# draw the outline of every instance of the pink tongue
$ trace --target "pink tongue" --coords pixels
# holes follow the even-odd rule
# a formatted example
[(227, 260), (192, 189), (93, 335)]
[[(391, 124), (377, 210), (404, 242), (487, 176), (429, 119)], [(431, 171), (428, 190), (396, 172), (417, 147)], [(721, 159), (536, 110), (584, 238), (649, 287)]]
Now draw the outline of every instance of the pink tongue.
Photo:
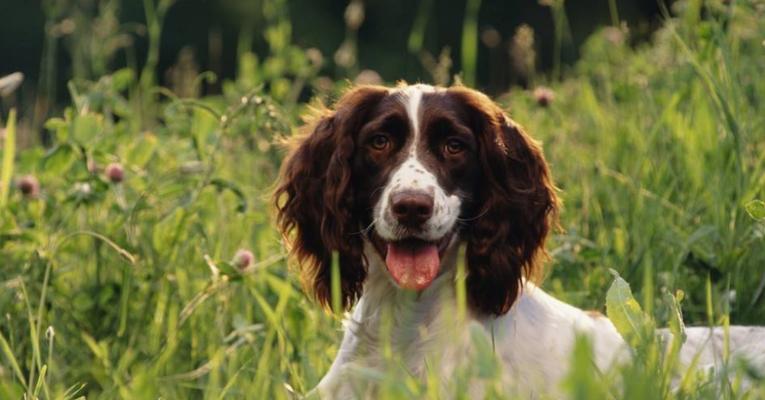
[(396, 283), (403, 288), (415, 290), (422, 290), (429, 286), (437, 274), (440, 266), (440, 261), (438, 251), (436, 245), (423, 242), (414, 242), (405, 242), (389, 243), (387, 247), (386, 264), (389, 271)]

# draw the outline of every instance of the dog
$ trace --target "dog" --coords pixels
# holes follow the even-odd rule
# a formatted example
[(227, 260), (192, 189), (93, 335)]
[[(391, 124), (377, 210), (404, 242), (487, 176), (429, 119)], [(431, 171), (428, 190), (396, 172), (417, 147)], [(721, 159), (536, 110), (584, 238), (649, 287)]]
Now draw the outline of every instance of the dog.
[[(570, 355), (577, 334), (591, 339), (594, 363), (602, 371), (630, 358), (627, 344), (607, 317), (580, 309), (553, 298), (536, 285), (546, 256), (544, 242), (555, 225), (560, 202), (540, 145), (485, 94), (460, 86), (445, 88), (421, 84), (392, 87), (360, 86), (351, 89), (330, 109), (316, 109), (301, 135), (295, 137), (282, 167), (275, 194), (278, 225), (314, 297), (326, 307), (332, 304), (332, 264), (336, 253), (338, 279), (336, 305), (351, 310), (336, 359), (316, 389), (322, 398), (340, 399), (373, 396), (374, 391), (353, 380), (354, 370), (382, 366), (384, 349), (388, 345), (401, 354), (407, 373), (423, 378), (434, 368), (444, 380), (470, 357), (470, 331), (476, 329), (490, 335), (506, 381), (527, 398), (556, 392), (559, 383), (567, 375)], [(687, 365), (699, 354), (696, 365), (720, 366), (722, 361), (722, 329), (690, 328), (679, 358)], [(765, 366), (765, 328), (730, 327), (731, 354), (745, 356)], [(467, 308), (459, 319), (457, 279), (462, 279)], [(459, 274), (460, 260), (464, 260), (464, 275)]]

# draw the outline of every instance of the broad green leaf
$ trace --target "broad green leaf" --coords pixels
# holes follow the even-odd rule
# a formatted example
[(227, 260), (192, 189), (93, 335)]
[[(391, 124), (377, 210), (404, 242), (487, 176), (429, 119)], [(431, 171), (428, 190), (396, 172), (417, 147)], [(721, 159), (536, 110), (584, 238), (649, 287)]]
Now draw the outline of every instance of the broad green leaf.
[(62, 128), (66, 128), (67, 126), (67, 121), (61, 118), (51, 118), (46, 121), (44, 125), (45, 128), (52, 131), (55, 131)]
[(135, 141), (131, 148), (129, 150), (126, 156), (126, 160), (128, 164), (140, 167), (144, 167), (152, 157), (157, 147), (157, 137), (150, 133), (145, 133), (141, 139)]
[(133, 82), (135, 77), (132, 68), (123, 68), (113, 73), (111, 77), (111, 85), (114, 90), (120, 92), (127, 89)]
[(612, 270), (615, 278), (607, 293), (606, 298), (607, 315), (613, 323), (620, 334), (633, 346), (647, 342), (650, 338), (648, 336), (653, 330), (653, 324), (649, 317), (644, 313), (639, 304), (634, 298), (628, 283), (618, 275), (618, 273)]
[(42, 166), (43, 170), (46, 174), (57, 175), (62, 175), (66, 173), (77, 159), (77, 155), (71, 145), (67, 144), (62, 144), (51, 149), (42, 159)]
[(103, 132), (103, 117), (98, 114), (89, 113), (87, 114), (77, 115), (74, 119), (73, 124), (74, 128), (73, 129), (72, 139), (85, 147), (89, 147), (93, 145), (93, 142), (96, 137)]

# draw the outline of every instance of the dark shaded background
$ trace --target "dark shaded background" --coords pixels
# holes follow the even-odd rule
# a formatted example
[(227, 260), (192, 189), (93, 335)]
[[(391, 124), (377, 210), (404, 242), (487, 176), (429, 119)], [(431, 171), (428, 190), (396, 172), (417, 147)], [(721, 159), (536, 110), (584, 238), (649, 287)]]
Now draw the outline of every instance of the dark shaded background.
[[(244, 26), (251, 28), (252, 49), (261, 56), (269, 50), (261, 32), (264, 25), (262, 1), (220, 0), (179, 0), (168, 13), (163, 34), (158, 76), (164, 80), (164, 71), (176, 61), (179, 51), (189, 45), (201, 70), (212, 69), (225, 78), (235, 75), (237, 48)], [(476, 85), (491, 93), (501, 92), (513, 84), (525, 84), (513, 71), (508, 53), (509, 41), (519, 25), (525, 23), (534, 28), (538, 70), (549, 71), (552, 65), (554, 30), (551, 9), (534, 0), (484, 0), (480, 6), (479, 33), (494, 28), (502, 41), (492, 50), (480, 43)], [(376, 70), (386, 82), (402, 79), (430, 81), (418, 55), (407, 51), (407, 41), (421, 2), (409, 0), (365, 0), (365, 19), (358, 32), (358, 68)], [(0, 76), (17, 70), (25, 73), (27, 90), (38, 80), (45, 37), (45, 16), (42, 1), (0, 0)], [(348, 77), (349, 71), (333, 67), (332, 56), (347, 35), (343, 15), (348, 1), (326, 0), (287, 0), (287, 14), (292, 24), (292, 40), (295, 45), (305, 48), (316, 47), (323, 53), (326, 62), (322, 73), (334, 79)], [(460, 72), (460, 44), (466, 0), (433, 0), (428, 14), (422, 49), (437, 56), (445, 46), (451, 48), (452, 72)], [(585, 38), (596, 29), (612, 23), (608, 0), (570, 0), (565, 3), (571, 41), (565, 41), (560, 55), (565, 66), (577, 59), (577, 50)], [(645, 41), (660, 21), (658, 2), (653, 0), (616, 0), (619, 18), (628, 24), (633, 42)], [(71, 54), (63, 37), (56, 51), (56, 98), (60, 101), (66, 99), (65, 83), (73, 74)], [(123, 27), (144, 24), (143, 0), (121, 0), (118, 21)], [(145, 35), (132, 34), (134, 60), (140, 66), (144, 62), (147, 43)], [(97, 13), (98, 0), (68, 0), (86, 12)], [(222, 44), (220, 53), (211, 57), (209, 41), (215, 35)], [(125, 51), (119, 51), (109, 68), (114, 69), (127, 63)]]

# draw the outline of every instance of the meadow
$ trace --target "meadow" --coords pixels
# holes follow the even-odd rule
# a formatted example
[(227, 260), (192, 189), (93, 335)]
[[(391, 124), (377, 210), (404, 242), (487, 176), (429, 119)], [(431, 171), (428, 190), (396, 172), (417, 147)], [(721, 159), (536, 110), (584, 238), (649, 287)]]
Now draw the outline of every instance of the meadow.
[[(163, 18), (173, 1), (161, 0), (146, 10), (150, 43), (147, 64), (109, 71), (95, 81), (73, 80), (67, 85), (70, 102), (61, 114), (45, 122), (46, 142), (22, 135), (24, 123), (13, 110), (2, 108), (0, 203), (0, 399), (221, 399), (288, 399), (311, 390), (328, 368), (339, 345), (341, 314), (324, 310), (306, 296), (275, 230), (271, 193), (283, 153), (276, 143), (300, 124), (300, 116), (309, 106), (301, 92), (330, 104), (351, 82), (318, 78), (322, 57), (290, 43), (289, 23), (276, 13), (264, 22), (270, 53), (265, 57), (241, 50), (236, 79), (221, 81), (221, 95), (198, 97), (200, 85), (219, 78), (209, 73), (178, 77), (175, 87), (161, 87), (154, 68)], [(765, 4), (761, 0), (693, 1), (677, 2), (649, 43), (631, 46), (629, 28), (618, 25), (601, 29), (588, 39), (575, 66), (561, 69), (559, 80), (539, 74), (529, 89), (515, 88), (496, 98), (543, 146), (564, 203), (560, 226), (547, 247), (551, 256), (542, 286), (555, 296), (580, 307), (605, 312), (634, 347), (634, 363), (616, 371), (596, 371), (589, 360), (587, 340), (578, 341), (564, 389), (574, 399), (765, 399), (765, 377), (732, 359), (727, 369), (733, 380), (701, 371), (679, 371), (673, 344), (665, 349), (650, 332), (657, 325), (681, 333), (684, 325), (765, 324), (765, 46)], [(380, 384), (379, 399), (442, 398), (432, 381), (420, 382), (399, 369), (392, 358), (390, 369), (364, 372)], [(464, 385), (472, 378), (491, 383), (499, 374), (488, 344), (477, 338), (477, 357), (453, 381), (454, 398), (465, 398)], [(436, 84), (470, 83), (471, 70), (432, 74)], [(490, 398), (512, 398), (510, 394), (489, 390)], [(741, 386), (744, 376), (754, 384)]]

